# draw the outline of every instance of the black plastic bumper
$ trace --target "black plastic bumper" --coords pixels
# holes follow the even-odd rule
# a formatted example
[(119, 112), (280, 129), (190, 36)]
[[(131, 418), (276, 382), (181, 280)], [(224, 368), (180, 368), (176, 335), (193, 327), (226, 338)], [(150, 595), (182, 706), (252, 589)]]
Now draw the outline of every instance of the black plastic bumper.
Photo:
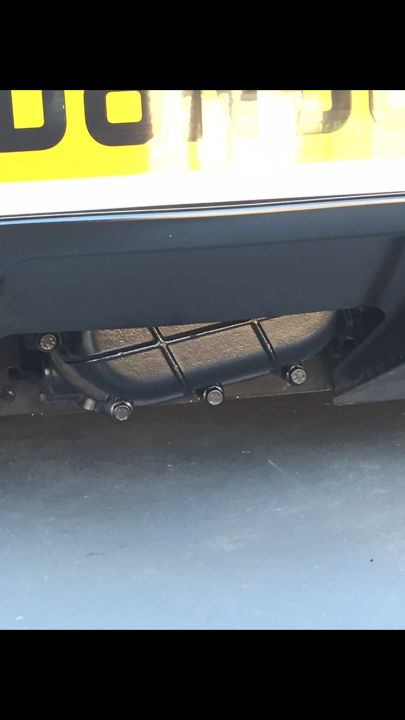
[(404, 196), (385, 197), (337, 198), (333, 200), (161, 210), (130, 211), (76, 216), (13, 218), (0, 220), (0, 336), (32, 332), (67, 331), (229, 321), (377, 305), (389, 316), (405, 299), (405, 200)]

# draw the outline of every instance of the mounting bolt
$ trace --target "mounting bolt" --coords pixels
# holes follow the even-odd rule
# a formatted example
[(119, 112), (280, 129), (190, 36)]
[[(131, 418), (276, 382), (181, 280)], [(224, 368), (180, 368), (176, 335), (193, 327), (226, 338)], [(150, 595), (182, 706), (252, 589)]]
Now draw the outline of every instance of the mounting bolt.
[(44, 352), (49, 353), (56, 349), (58, 345), (58, 338), (53, 334), (48, 333), (42, 336), (39, 341), (39, 345), (40, 349)]
[(14, 391), (12, 391), (9, 387), (5, 387), (3, 390), (2, 397), (5, 402), (9, 404), (13, 403), (16, 397)]
[(220, 386), (216, 386), (208, 389), (204, 392), (203, 397), (206, 402), (212, 407), (216, 407), (220, 405), (224, 402), (225, 396), (224, 390)]
[(120, 422), (125, 422), (129, 420), (133, 413), (133, 408), (132, 404), (126, 401), (116, 401), (111, 408), (111, 416), (115, 419)]
[(84, 410), (88, 412), (95, 412), (97, 406), (97, 402), (95, 400), (85, 397), (87, 398), (83, 398), (79, 404), (80, 407)]
[(301, 386), (307, 382), (308, 376), (306, 370), (302, 367), (298, 365), (291, 367), (287, 373), (287, 378), (290, 383), (295, 386)]

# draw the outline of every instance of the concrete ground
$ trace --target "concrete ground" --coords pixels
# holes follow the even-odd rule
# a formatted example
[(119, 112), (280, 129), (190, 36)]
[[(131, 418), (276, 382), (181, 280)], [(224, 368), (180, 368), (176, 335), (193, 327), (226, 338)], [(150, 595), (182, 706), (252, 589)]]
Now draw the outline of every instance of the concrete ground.
[(93, 415), (9, 418), (0, 420), (0, 629), (314, 629), (405, 628), (405, 402), (336, 409), (327, 394), (229, 402), (215, 410), (202, 405), (150, 408), (137, 411), (130, 423), (123, 425)]

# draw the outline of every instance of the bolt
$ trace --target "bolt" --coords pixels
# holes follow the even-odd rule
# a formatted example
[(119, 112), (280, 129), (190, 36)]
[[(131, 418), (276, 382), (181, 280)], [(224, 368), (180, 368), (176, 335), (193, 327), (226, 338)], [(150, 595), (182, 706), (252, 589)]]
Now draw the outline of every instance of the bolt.
[(9, 387), (5, 387), (3, 391), (2, 396), (5, 402), (9, 404), (13, 403), (15, 399), (15, 393)]
[(96, 401), (90, 398), (83, 398), (81, 402), (79, 404), (82, 409), (88, 412), (94, 412), (96, 409), (97, 404)]
[(290, 383), (295, 386), (300, 386), (306, 383), (308, 376), (306, 371), (303, 367), (299, 366), (294, 366), (290, 368), (287, 374), (287, 378)]
[(55, 350), (58, 344), (58, 340), (56, 336), (52, 334), (46, 334), (40, 338), (39, 345), (42, 351), (49, 353)]
[(224, 402), (225, 396), (224, 392), (222, 388), (218, 386), (210, 388), (205, 391), (203, 396), (205, 401), (212, 407), (216, 407), (220, 405)]
[(111, 414), (113, 418), (120, 422), (125, 422), (129, 420), (133, 413), (133, 407), (131, 403), (124, 401), (118, 401), (111, 407)]

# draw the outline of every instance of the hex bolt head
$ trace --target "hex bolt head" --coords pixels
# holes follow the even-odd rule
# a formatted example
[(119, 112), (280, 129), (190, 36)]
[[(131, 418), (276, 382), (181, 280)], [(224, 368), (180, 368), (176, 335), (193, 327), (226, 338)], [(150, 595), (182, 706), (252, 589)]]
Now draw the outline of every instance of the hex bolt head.
[(129, 420), (133, 413), (133, 407), (130, 402), (122, 401), (118, 401), (111, 407), (111, 416), (116, 420), (120, 422), (125, 422)]
[(204, 400), (212, 407), (217, 407), (224, 402), (225, 396), (224, 390), (221, 387), (217, 386), (216, 387), (212, 387), (206, 390), (203, 395)]
[(79, 405), (82, 409), (88, 412), (95, 412), (97, 406), (97, 402), (94, 400), (90, 398), (83, 398)]
[(2, 396), (4, 400), (7, 404), (10, 404), (14, 402), (16, 396), (13, 390), (12, 391), (9, 387), (5, 387), (3, 391)]
[(58, 338), (54, 335), (49, 333), (42, 336), (39, 341), (39, 346), (42, 351), (49, 353), (56, 349), (58, 344)]
[(290, 383), (295, 386), (301, 386), (307, 382), (308, 376), (306, 370), (302, 367), (297, 365), (290, 368), (287, 374), (287, 378)]

